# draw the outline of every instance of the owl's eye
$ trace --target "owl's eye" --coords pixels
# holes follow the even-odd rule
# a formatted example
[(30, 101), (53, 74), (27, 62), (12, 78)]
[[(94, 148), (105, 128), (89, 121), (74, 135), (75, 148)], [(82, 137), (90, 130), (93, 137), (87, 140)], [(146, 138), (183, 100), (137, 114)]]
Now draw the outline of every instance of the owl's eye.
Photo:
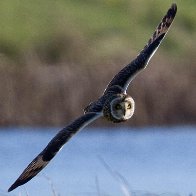
[(131, 109), (131, 104), (129, 103), (127, 107), (127, 109)]
[(116, 104), (115, 109), (118, 110), (122, 108), (120, 104)]

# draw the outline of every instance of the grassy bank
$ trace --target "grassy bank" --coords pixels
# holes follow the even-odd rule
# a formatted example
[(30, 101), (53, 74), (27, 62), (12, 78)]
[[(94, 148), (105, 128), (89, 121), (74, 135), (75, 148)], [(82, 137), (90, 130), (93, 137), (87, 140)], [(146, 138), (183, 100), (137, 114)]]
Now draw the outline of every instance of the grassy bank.
[[(0, 99), (0, 125), (55, 125), (64, 124), (82, 113), (81, 109), (101, 94), (113, 75), (138, 54), (171, 4), (170, 0), (160, 1), (99, 0), (92, 1), (84, 0), (30, 1), (18, 0), (13, 2), (9, 0), (0, 2), (0, 49), (1, 53), (0, 64), (0, 76), (1, 80), (0, 89), (1, 94)], [(195, 1), (178, 1), (178, 11), (176, 19), (169, 33), (155, 56), (152, 60), (148, 69), (135, 79), (130, 87), (130, 93), (136, 101), (136, 112), (133, 118), (125, 125), (141, 125), (187, 123), (195, 123), (196, 115), (196, 96), (195, 83), (196, 65), (195, 50), (196, 26)]]

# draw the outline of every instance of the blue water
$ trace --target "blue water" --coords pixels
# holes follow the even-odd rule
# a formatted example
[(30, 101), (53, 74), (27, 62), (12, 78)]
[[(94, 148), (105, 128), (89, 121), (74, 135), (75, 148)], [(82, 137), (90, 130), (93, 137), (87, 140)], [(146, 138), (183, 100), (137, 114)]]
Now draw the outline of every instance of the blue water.
[(32, 129), (28, 128), (0, 128), (0, 195), (53, 195), (53, 190), (62, 196), (67, 195), (69, 196), (92, 195), (100, 196), (105, 195), (117, 196), (126, 195), (125, 192), (129, 192), (132, 195), (143, 195), (149, 193), (155, 193), (158, 195), (183, 195), (196, 194), (196, 127), (180, 127), (150, 128), (119, 128), (111, 131), (111, 128), (105, 129), (84, 129), (70, 140), (61, 151), (40, 174), (25, 185), (20, 187), (8, 194), (6, 191), (30, 162), (45, 146), (58, 130), (54, 128), (36, 128)]

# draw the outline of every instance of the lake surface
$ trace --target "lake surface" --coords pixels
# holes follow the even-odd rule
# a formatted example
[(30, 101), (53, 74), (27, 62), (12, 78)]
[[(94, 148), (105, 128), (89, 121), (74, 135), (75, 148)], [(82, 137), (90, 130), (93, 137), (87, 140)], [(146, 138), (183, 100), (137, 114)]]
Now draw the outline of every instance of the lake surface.
[(196, 127), (167, 127), (159, 128), (155, 127), (145, 128), (120, 128), (116, 129), (106, 128), (99, 129), (91, 128), (82, 130), (67, 143), (61, 151), (39, 175), (30, 181), (25, 185), (20, 187), (9, 194), (5, 192), (38, 153), (44, 148), (49, 141), (57, 132), (57, 128), (0, 128), (0, 195), (27, 195), (31, 196), (38, 195), (53, 195), (53, 188), (57, 195), (66, 196), (94, 195), (98, 196), (107, 195), (113, 196), (136, 195), (148, 195), (148, 193), (153, 193), (157, 195), (196, 195)]

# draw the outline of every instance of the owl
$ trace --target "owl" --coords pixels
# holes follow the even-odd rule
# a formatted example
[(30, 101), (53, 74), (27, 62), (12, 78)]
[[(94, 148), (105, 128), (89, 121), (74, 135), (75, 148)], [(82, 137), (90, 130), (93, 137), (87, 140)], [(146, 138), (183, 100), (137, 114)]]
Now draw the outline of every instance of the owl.
[(116, 123), (124, 122), (131, 118), (134, 113), (135, 107), (135, 103), (132, 97), (126, 93), (128, 87), (130, 83), (134, 78), (141, 70), (145, 69), (147, 65), (151, 58), (158, 48), (161, 42), (165, 36), (169, 29), (175, 17), (177, 10), (177, 4), (172, 4), (165, 15), (146, 45), (145, 46), (134, 60), (123, 68), (119, 73), (114, 76), (107, 86), (102, 95), (102, 96), (95, 101), (89, 104), (84, 110), (84, 114), (72, 122), (66, 127), (61, 130), (48, 144), (43, 150), (27, 167), (22, 173), (16, 181), (11, 186), (8, 190), (9, 192), (18, 187), (26, 183), (39, 173), (51, 160), (60, 150), (69, 139), (80, 130), (95, 120), (103, 116), (109, 121)]

